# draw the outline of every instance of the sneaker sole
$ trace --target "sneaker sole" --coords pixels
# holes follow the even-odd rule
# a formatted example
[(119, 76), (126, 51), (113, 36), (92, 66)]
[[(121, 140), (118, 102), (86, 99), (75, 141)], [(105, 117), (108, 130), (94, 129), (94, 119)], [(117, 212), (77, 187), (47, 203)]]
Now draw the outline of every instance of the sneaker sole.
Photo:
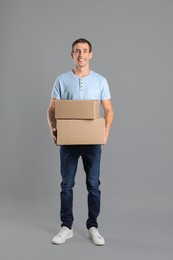
[(104, 246), (105, 245), (105, 241), (102, 243), (95, 243), (90, 235), (88, 235), (88, 237), (93, 244), (97, 246)]
[(59, 245), (64, 244), (66, 240), (72, 238), (73, 237), (73, 233), (71, 234), (67, 237), (66, 238), (64, 241), (60, 242), (52, 241), (51, 243), (54, 245)]

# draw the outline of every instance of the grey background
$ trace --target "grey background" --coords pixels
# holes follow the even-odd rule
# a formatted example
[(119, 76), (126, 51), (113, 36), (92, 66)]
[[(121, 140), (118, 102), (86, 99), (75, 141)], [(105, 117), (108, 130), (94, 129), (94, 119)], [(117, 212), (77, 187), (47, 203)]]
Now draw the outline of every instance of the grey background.
[[(0, 116), (1, 120), (0, 133), (0, 240), (0, 259), (55, 259), (59, 257), (68, 258), (96, 259), (149, 260), (165, 260), (172, 259), (173, 251), (173, 205), (172, 201), (173, 141), (172, 101), (173, 39), (173, 0), (131, 0), (84, 1), (26, 0), (0, 0)], [(87, 240), (85, 225), (87, 211), (86, 202), (85, 176), (80, 161), (76, 180), (74, 206), (74, 237), (62, 246), (54, 246), (49, 243), (59, 227), (59, 148), (53, 145), (49, 132), (46, 115), (53, 83), (57, 75), (72, 68), (72, 60), (70, 56), (71, 44), (78, 37), (86, 37), (93, 43), (94, 55), (91, 65), (92, 69), (104, 75), (109, 82), (115, 114), (115, 118), (108, 144), (103, 147), (101, 183), (102, 195), (102, 210), (99, 218), (100, 230), (107, 242), (105, 247), (95, 247)]]

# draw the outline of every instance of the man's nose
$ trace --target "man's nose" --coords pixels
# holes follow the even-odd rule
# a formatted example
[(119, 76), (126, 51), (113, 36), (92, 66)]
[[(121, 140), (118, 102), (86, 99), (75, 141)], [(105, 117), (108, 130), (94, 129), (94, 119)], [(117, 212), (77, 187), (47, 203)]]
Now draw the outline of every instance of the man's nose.
[(83, 52), (79, 52), (79, 56), (82, 57), (83, 56)]

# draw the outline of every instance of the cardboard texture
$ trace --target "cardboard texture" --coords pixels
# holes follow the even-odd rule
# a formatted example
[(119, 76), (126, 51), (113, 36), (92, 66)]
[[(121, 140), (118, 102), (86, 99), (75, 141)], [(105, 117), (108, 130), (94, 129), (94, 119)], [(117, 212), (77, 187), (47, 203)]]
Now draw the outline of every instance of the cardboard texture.
[(90, 144), (105, 144), (105, 119), (101, 117), (94, 120), (57, 120), (57, 129), (58, 127), (57, 136), (57, 145), (77, 145), (81, 144), (85, 145)]
[(100, 117), (100, 101), (98, 100), (56, 100), (55, 103), (55, 118), (58, 119), (95, 119)]

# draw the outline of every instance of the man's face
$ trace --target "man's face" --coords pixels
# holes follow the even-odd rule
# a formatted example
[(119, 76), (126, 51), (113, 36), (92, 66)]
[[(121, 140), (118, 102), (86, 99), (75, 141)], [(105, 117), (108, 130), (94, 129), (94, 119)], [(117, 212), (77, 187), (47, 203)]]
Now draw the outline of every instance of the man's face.
[(89, 62), (89, 61), (92, 57), (92, 52), (89, 52), (89, 45), (86, 43), (77, 43), (74, 47), (73, 51), (72, 51), (71, 55), (74, 60), (74, 62), (76, 66), (81, 68), (84, 67), (88, 66)]

